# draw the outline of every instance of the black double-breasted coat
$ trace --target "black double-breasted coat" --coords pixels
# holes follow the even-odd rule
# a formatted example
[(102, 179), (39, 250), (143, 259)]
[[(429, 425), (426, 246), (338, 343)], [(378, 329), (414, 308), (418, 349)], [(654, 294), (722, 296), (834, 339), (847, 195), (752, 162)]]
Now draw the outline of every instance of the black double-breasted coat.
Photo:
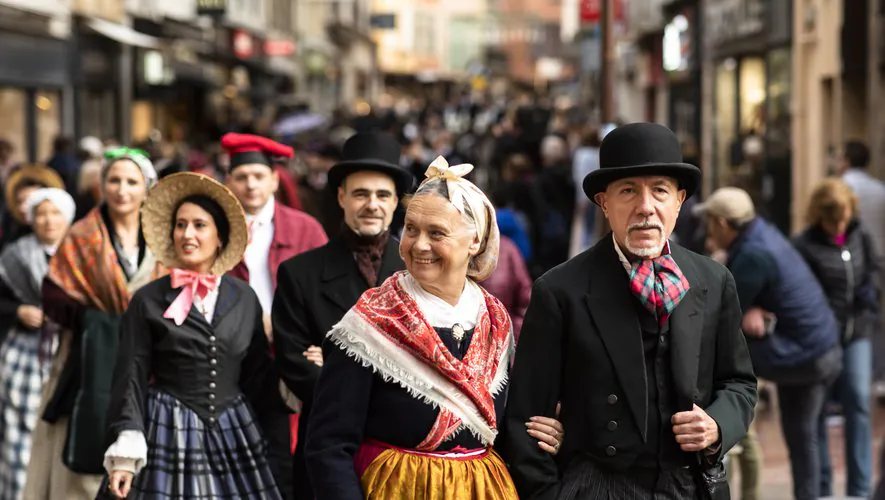
[[(648, 407), (645, 362), (636, 302), (629, 288), (629, 278), (615, 251), (611, 234), (590, 249), (542, 276), (534, 285), (515, 358), (502, 433), (495, 443), (509, 467), (522, 499), (555, 499), (560, 495), (562, 472), (576, 459), (589, 460), (601, 469), (629, 474), (647, 439)], [(741, 312), (733, 278), (724, 266), (673, 244), (670, 252), (690, 284), (690, 290), (670, 317), (670, 367), (677, 411), (688, 411), (697, 403), (719, 424), (721, 439), (720, 455), (732, 447), (746, 432), (751, 421), (756, 399), (756, 382), (746, 343), (740, 328)], [(562, 404), (560, 417), (567, 434), (556, 458), (542, 451), (525, 431), (525, 423), (533, 415), (553, 416), (557, 402)]]
[[(359, 272), (355, 257), (341, 236), (337, 236), (324, 246), (296, 256), (284, 262), (278, 270), (277, 284), (272, 311), (272, 319), (276, 352), (275, 362), (284, 382), (292, 393), (301, 400), (303, 405), (299, 421), (297, 446), (294, 463), (297, 498), (313, 499), (303, 459), (303, 450), (315, 386), (320, 374), (320, 367), (307, 360), (303, 353), (311, 346), (321, 346), (327, 334), (370, 286)], [(377, 284), (381, 283), (396, 272), (406, 268), (399, 254), (399, 242), (391, 236), (384, 250)]]

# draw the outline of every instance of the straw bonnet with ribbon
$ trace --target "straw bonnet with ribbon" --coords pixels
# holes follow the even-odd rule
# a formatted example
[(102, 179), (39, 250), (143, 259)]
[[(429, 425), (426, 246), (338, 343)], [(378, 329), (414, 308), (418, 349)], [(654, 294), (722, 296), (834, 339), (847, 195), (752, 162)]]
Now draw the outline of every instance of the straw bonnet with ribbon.
[[(8, 204), (15, 202), (15, 195), (22, 183), (29, 181), (45, 188), (53, 188), (64, 189), (65, 185), (63, 180), (59, 174), (53, 169), (47, 166), (38, 164), (25, 164), (14, 171), (10, 176), (5, 187), (5, 198)], [(11, 210), (10, 214), (14, 217), (16, 221), (22, 224), (27, 224), (26, 220), (20, 218), (20, 214), (15, 210)]]
[[(164, 317), (174, 320), (177, 325), (181, 325), (188, 314), (195, 296), (205, 297), (207, 293), (217, 288), (221, 276), (237, 265), (242, 259), (249, 240), (249, 233), (244, 211), (234, 194), (225, 186), (208, 176), (196, 173), (184, 172), (167, 176), (150, 190), (141, 210), (141, 223), (147, 245), (155, 255), (166, 267), (171, 268), (171, 285), (173, 289), (184, 288), (166, 311)], [(217, 257), (208, 274), (200, 274), (191, 270), (183, 269), (175, 250), (172, 236), (174, 211), (184, 199), (194, 195), (208, 196), (221, 207), (228, 222), (230, 231), (228, 241)]]
[(664, 176), (676, 179), (680, 189), (686, 190), (686, 197), (692, 196), (700, 185), (701, 171), (695, 166), (684, 162), (680, 142), (676, 135), (668, 128), (659, 124), (642, 122), (624, 125), (616, 128), (606, 135), (599, 149), (599, 168), (589, 173), (583, 180), (583, 189), (586, 196), (596, 203), (595, 195), (605, 191), (610, 183), (625, 178), (647, 176)]
[(465, 178), (475, 167), (470, 164), (461, 164), (449, 166), (444, 157), (439, 156), (431, 164), (425, 172), (426, 178), (418, 188), (416, 194), (420, 196), (423, 187), (435, 180), (440, 180), (446, 183), (449, 200), (462, 215), (468, 210), (473, 216), (479, 241), (481, 245), (478, 253), (471, 259), (467, 275), (477, 281), (483, 281), (491, 275), (497, 264), (500, 242), (500, 235), (496, 219), (496, 213), (493, 205), (483, 191)]

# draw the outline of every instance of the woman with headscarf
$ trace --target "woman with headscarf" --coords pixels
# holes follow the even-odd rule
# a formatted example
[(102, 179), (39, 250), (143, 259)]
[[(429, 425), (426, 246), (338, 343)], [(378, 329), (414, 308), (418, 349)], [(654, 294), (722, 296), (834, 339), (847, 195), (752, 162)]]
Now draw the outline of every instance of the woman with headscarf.
[(5, 203), (4, 212), (0, 218), (0, 249), (22, 237), (31, 233), (31, 227), (27, 222), (27, 218), (24, 209), (24, 204), (29, 195), (34, 191), (41, 188), (64, 188), (64, 181), (55, 170), (40, 164), (27, 164), (13, 170), (3, 190)]
[(59, 325), (58, 345), (49, 379), (44, 387), (41, 420), (35, 429), (25, 497), (36, 500), (94, 498), (101, 482), (103, 454), (97, 443), (103, 442), (112, 375), (118, 342), (118, 325), (133, 293), (163, 271), (146, 245), (139, 219), (139, 211), (148, 190), (156, 180), (154, 168), (143, 151), (127, 148), (120, 148), (106, 153), (106, 162), (101, 175), (104, 201), (73, 225), (51, 260), (42, 290), (45, 315)]
[(19, 239), (5, 248), (0, 256), (0, 499), (15, 500), (23, 498), (31, 446), (31, 435), (37, 422), (43, 384), (48, 376), (48, 365), (41, 362), (41, 355), (52, 348), (41, 343), (40, 329), (50, 330), (56, 326), (45, 320), (42, 309), (41, 285), (48, 269), (48, 262), (70, 226), (75, 214), (75, 205), (71, 196), (61, 189), (43, 188), (32, 191), (24, 203), (24, 214), (34, 232)]
[[(475, 283), (488, 277), (496, 267), (499, 239), (494, 208), (481, 190), (462, 177), (472, 170), (471, 164), (449, 167), (442, 156), (432, 163), (408, 207), (400, 253), (408, 270), (394, 274), (379, 287), (369, 290), (328, 334), (329, 344), (324, 353), (324, 366), (317, 385), (306, 445), (307, 464), (317, 499), (407, 498), (419, 500), (515, 499), (517, 494), (505, 465), (492, 448), (504, 407), (508, 369), (515, 344), (509, 316), (502, 303)], [(529, 431), (556, 452), (562, 428), (550, 429), (546, 440), (533, 421)]]
[(141, 215), (149, 247), (172, 273), (138, 290), (123, 317), (109, 415), (109, 444), (103, 460), (110, 479), (99, 495), (133, 499), (281, 499), (266, 456), (266, 445), (252, 410), (260, 411), (274, 404), (282, 405), (271, 367), (270, 349), (263, 325), (261, 305), (255, 292), (246, 282), (224, 275), (240, 261), (250, 238), (244, 211), (234, 194), (218, 182), (202, 174), (180, 173), (164, 178), (150, 193)]

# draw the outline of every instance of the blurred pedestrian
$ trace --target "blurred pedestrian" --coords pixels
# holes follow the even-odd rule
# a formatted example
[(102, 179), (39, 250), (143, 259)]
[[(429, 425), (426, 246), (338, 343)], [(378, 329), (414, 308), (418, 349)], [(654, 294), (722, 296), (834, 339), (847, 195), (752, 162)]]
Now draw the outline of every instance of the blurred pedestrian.
[(826, 294), (806, 262), (796, 249), (776, 227), (756, 214), (754, 205), (747, 191), (727, 186), (712, 193), (706, 201), (694, 207), (697, 215), (704, 215), (708, 238), (714, 248), (728, 251), (727, 266), (734, 276), (742, 313), (741, 326), (747, 338), (754, 369), (758, 377), (775, 382), (777, 386), (782, 431), (789, 451), (795, 500), (816, 500), (820, 495), (820, 456), (819, 425), (829, 387), (842, 371), (842, 354), (837, 320), (829, 305)]
[[(871, 419), (872, 355), (871, 336), (877, 332), (880, 313), (880, 269), (872, 238), (858, 219), (858, 199), (849, 186), (841, 180), (833, 178), (824, 181), (813, 190), (807, 212), (808, 227), (794, 240), (794, 244), (804, 258), (827, 294), (829, 304), (837, 319), (843, 351), (843, 372), (833, 385), (833, 394), (841, 406), (845, 429), (844, 434), (847, 480), (847, 497), (868, 498), (872, 490), (873, 454), (873, 439)], [(825, 411), (819, 425), (821, 468), (821, 496), (833, 496), (832, 468), (829, 451)]]
[(40, 188), (65, 188), (63, 179), (52, 169), (42, 164), (26, 164), (16, 168), (9, 177), (4, 187), (4, 197), (7, 206), (3, 216), (2, 224), (3, 230), (0, 239), (0, 249), (22, 237), (31, 233), (31, 225), (27, 223), (25, 208), (25, 202), (29, 195)]
[(480, 283), (488, 292), (500, 300), (510, 315), (512, 321), (515, 340), (518, 344), (519, 337), (526, 309), (528, 306), (531, 294), (532, 281), (525, 262), (516, 244), (509, 238), (502, 234), (500, 240), (500, 249), (497, 267), (489, 277)]
[(43, 386), (49, 374), (49, 363), (45, 362), (51, 353), (52, 342), (45, 343), (41, 331), (54, 332), (58, 326), (44, 317), (41, 286), (48, 269), (48, 263), (74, 219), (75, 211), (74, 200), (63, 189), (43, 188), (32, 192), (25, 201), (24, 210), (28, 223), (33, 227), (33, 234), (22, 237), (5, 248), (0, 256), (0, 498), (7, 500), (23, 500), (28, 464), (30, 460), (32, 437), (39, 415)]

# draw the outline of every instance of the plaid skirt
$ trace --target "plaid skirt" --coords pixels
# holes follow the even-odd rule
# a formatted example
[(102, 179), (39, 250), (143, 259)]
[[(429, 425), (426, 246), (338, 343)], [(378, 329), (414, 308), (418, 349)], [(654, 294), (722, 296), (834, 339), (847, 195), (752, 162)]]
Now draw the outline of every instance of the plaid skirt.
[[(218, 418), (216, 425), (208, 427), (195, 412), (167, 393), (151, 389), (148, 400), (146, 420), (146, 440), (149, 448), (146, 465), (135, 478), (128, 499), (183, 499), (194, 500), (249, 499), (274, 500), (281, 499), (266, 456), (267, 444), (245, 399), (241, 394)], [(111, 498), (106, 476), (97, 498)]]
[(40, 346), (40, 334), (33, 332), (17, 332), (13, 330), (0, 347), (0, 499), (15, 500), (22, 498), (27, 476), (27, 468), (30, 458), (32, 434), (37, 423), (42, 396), (42, 387), (49, 373), (48, 362), (42, 367), (39, 354)]

